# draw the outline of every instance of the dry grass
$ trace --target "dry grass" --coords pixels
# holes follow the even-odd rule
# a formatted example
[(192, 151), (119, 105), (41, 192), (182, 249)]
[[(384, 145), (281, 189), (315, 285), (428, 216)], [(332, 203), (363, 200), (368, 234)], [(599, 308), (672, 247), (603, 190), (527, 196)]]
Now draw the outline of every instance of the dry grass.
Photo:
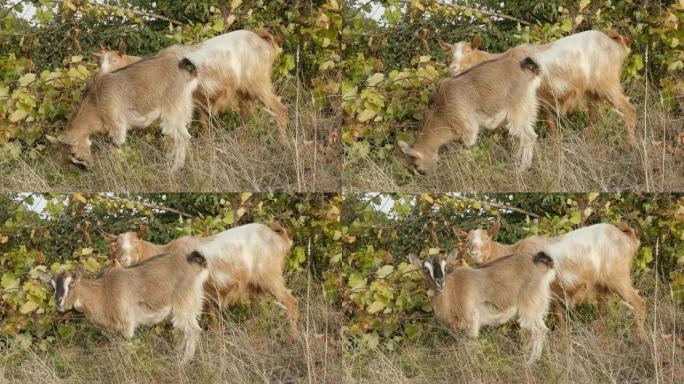
[[(400, 344), (396, 351), (349, 351), (345, 356), (344, 369), (347, 381), (362, 383), (586, 383), (684, 383), (684, 345), (677, 345), (673, 334), (683, 337), (684, 312), (661, 287), (657, 299), (649, 298), (649, 338), (638, 343), (632, 336), (635, 327), (630, 310), (616, 300), (605, 318), (593, 320), (593, 316), (587, 315), (571, 320), (568, 330), (551, 330), (541, 361), (531, 366), (527, 365), (520, 348), (526, 339), (516, 330), (486, 329), (477, 340), (470, 340), (464, 336), (451, 334), (440, 328), (423, 334), (417, 342)], [(594, 313), (591, 306), (583, 311)]]
[(340, 365), (342, 348), (335, 335), (338, 329), (339, 315), (329, 310), (320, 297), (312, 297), (310, 301), (304, 294), (300, 296), (301, 336), (293, 339), (287, 336), (285, 313), (273, 304), (263, 305), (259, 314), (251, 314), (247, 308), (239, 308), (223, 322), (220, 330), (203, 332), (195, 359), (186, 366), (180, 364), (169, 326), (139, 330), (131, 346), (115, 337), (109, 340), (96, 331), (86, 332), (68, 344), (58, 344), (45, 351), (34, 349), (22, 350), (14, 348), (0, 356), (0, 383), (7, 383), (150, 383), (170, 382), (175, 383), (310, 383), (339, 382), (341, 378)]
[(422, 192), (426, 191), (507, 192), (624, 191), (684, 191), (684, 144), (681, 136), (684, 132), (684, 117), (676, 117), (664, 111), (654, 93), (645, 94), (643, 85), (632, 87), (629, 91), (638, 110), (637, 130), (640, 141), (638, 147), (631, 149), (624, 148), (626, 135), (622, 119), (606, 105), (597, 121), (590, 127), (585, 114), (577, 113), (559, 121), (562, 136), (553, 138), (540, 134), (532, 167), (528, 172), (520, 172), (513, 161), (515, 151), (503, 127), (493, 132), (483, 132), (475, 146), (468, 150), (461, 144), (454, 142), (442, 148), (439, 168), (435, 173), (425, 176), (415, 176), (407, 169), (405, 157), (398, 150), (393, 150), (385, 159), (379, 160), (371, 150), (369, 155), (361, 156), (348, 149), (343, 171), (343, 183), (345, 191), (389, 191)]
[(288, 140), (285, 145), (278, 144), (278, 131), (273, 118), (256, 104), (250, 120), (241, 122), (237, 113), (233, 112), (214, 120), (214, 127), (209, 137), (200, 137), (196, 123), (185, 167), (178, 174), (171, 174), (166, 156), (167, 143), (157, 127), (144, 130), (131, 130), (127, 141), (119, 151), (106, 137), (94, 137), (95, 168), (85, 173), (70, 165), (66, 166), (55, 160), (56, 156), (40, 154), (26, 149), (20, 158), (0, 160), (0, 191), (130, 191), (134, 192), (157, 191), (295, 191), (299, 192), (336, 191), (341, 188), (341, 150), (335, 139), (339, 128), (338, 113), (321, 111), (317, 106), (310, 91), (300, 89), (298, 96), (295, 84), (288, 82), (275, 85), (289, 112)]

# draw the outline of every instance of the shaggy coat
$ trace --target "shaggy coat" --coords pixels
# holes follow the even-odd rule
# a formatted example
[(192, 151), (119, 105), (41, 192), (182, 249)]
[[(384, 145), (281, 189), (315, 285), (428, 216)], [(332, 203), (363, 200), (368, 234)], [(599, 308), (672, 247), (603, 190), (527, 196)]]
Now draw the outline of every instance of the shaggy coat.
[[(172, 241), (164, 245), (158, 245), (139, 239), (135, 232), (129, 232), (110, 237), (109, 241), (116, 241), (117, 257), (124, 267), (136, 264), (160, 253), (175, 251), (185, 252), (196, 249), (207, 258), (209, 273), (209, 279), (205, 287), (206, 294), (220, 307), (227, 307), (233, 304), (247, 293), (269, 292), (275, 297), (278, 303), (286, 309), (292, 333), (297, 333), (296, 325), (298, 320), (298, 301), (286, 287), (283, 275), (286, 257), (293, 243), (291, 232), (276, 223), (270, 228), (262, 224), (252, 223), (233, 228), (209, 237), (187, 236)], [(218, 326), (218, 315), (214, 306), (209, 306), (209, 312), (215, 326)]]
[[(543, 119), (549, 124), (552, 134), (558, 134), (554, 112), (563, 116), (588, 101), (590, 116), (594, 117), (596, 113), (594, 105), (606, 99), (623, 116), (631, 145), (636, 143), (635, 125), (636, 121), (636, 110), (624, 94), (620, 82), (620, 76), (623, 64), (630, 52), (628, 39), (615, 32), (606, 34), (599, 31), (590, 30), (565, 37), (551, 43), (541, 45), (525, 44), (514, 49), (523, 48), (532, 54), (540, 67), (542, 81), (538, 93)], [(442, 43), (442, 47), (448, 51), (450, 76), (455, 76), (474, 65), (483, 61), (497, 58), (501, 55), (478, 50), (480, 41), (478, 36), (473, 42), (460, 42), (452, 45)]]
[(511, 50), (497, 59), (486, 61), (475, 66), (455, 77), (447, 77), (441, 80), (435, 92), (418, 136), (411, 147), (402, 141), (398, 143), (403, 152), (411, 157), (411, 168), (415, 171), (422, 173), (428, 172), (434, 169), (438, 160), (438, 153), (441, 146), (453, 140), (461, 140), (468, 148), (475, 143), (481, 126), (492, 130), (506, 122), (510, 134), (518, 138), (520, 142), (519, 155), (523, 169), (531, 165), (534, 144), (537, 136), (533, 128), (537, 112), (536, 92), (540, 82), (536, 64), (524, 50)]
[(472, 230), (467, 234), (467, 247), (476, 263), (492, 261), (511, 253), (522, 250), (533, 253), (543, 251), (553, 258), (557, 275), (552, 287), (555, 298), (554, 303), (554, 311), (560, 324), (565, 326), (565, 314), (562, 307), (573, 308), (591, 296), (597, 295), (600, 314), (604, 313), (607, 300), (613, 293), (617, 293), (632, 307), (638, 326), (637, 336), (642, 336), (644, 332), (643, 324), (645, 319), (645, 303), (633, 287), (631, 281), (632, 262), (640, 244), (638, 232), (625, 223), (616, 226), (604, 223), (587, 226), (557, 237), (533, 236), (521, 240), (511, 245), (500, 244), (492, 239), (498, 231), (498, 222), (490, 231)]
[(40, 276), (43, 281), (51, 283), (56, 292), (55, 299), (59, 311), (64, 311), (74, 308), (83, 312), (87, 318), (95, 324), (108, 330), (118, 332), (128, 339), (133, 337), (135, 329), (141, 325), (151, 325), (159, 323), (171, 314), (173, 326), (183, 332), (185, 342), (183, 361), (187, 362), (192, 358), (201, 329), (197, 321), (203, 306), (203, 287), (208, 277), (206, 261), (200, 254), (194, 253), (188, 254), (176, 252), (156, 256), (130, 268), (109, 268), (94, 280), (82, 279), (79, 272), (75, 277), (65, 273), (53, 278), (46, 274)]
[[(274, 92), (271, 77), (273, 64), (278, 48), (272, 35), (266, 31), (261, 31), (257, 34), (246, 30), (238, 30), (218, 36), (193, 46), (175, 45), (160, 51), (159, 56), (170, 54), (185, 55), (198, 67), (198, 76), (200, 84), (194, 95), (195, 102), (200, 108), (200, 123), (205, 134), (209, 133), (209, 122), (213, 116), (235, 106), (239, 107), (242, 119), (246, 121), (250, 113), (250, 102), (258, 100), (275, 116), (280, 132), (281, 140), (284, 140), (288, 117), (287, 111)], [(114, 51), (102, 53), (100, 72), (112, 71), (137, 61), (139, 57), (127, 55)]]
[(116, 145), (124, 144), (129, 129), (137, 127), (146, 127), (160, 119), (162, 132), (173, 140), (170, 155), (173, 164), (172, 170), (177, 170), (183, 165), (190, 136), (186, 128), (192, 117), (192, 94), (198, 83), (194, 64), (181, 56), (169, 55), (144, 59), (113, 72), (96, 76), (91, 82), (80, 104), (76, 109), (65, 132), (57, 138), (48, 137), (51, 141), (61, 143), (63, 157), (71, 163), (87, 169), (93, 165), (90, 136), (97, 133), (109, 135)]
[(440, 256), (428, 261), (421, 262), (411, 254), (411, 263), (422, 270), (428, 283), (430, 298), (434, 313), (438, 321), (454, 331), (462, 330), (467, 332), (470, 337), (478, 337), (481, 326), (500, 326), (516, 316), (521, 327), (531, 332), (531, 349), (529, 361), (534, 362), (541, 356), (545, 335), (548, 330), (544, 322), (551, 297), (550, 284), (555, 276), (552, 260), (545, 254), (521, 253), (507, 256), (477, 268), (460, 267), (447, 274), (446, 266), (449, 261)]

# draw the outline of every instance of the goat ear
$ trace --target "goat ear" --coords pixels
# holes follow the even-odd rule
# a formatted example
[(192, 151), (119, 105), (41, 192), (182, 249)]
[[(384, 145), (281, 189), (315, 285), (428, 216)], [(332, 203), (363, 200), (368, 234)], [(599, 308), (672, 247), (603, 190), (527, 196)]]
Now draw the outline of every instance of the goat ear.
[(415, 254), (411, 253), (410, 255), (409, 253), (409, 259), (410, 263), (416, 267), (416, 268), (421, 269), (423, 267), (421, 262)]
[(495, 238), (498, 233), (500, 229), (500, 220), (497, 220), (495, 223), (488, 231), (489, 236), (493, 239), (494, 238)]
[(52, 276), (45, 272), (39, 271), (38, 271), (37, 275), (38, 277), (43, 283), (51, 285), (53, 280), (52, 277)]
[(438, 38), (438, 42), (441, 48), (445, 51), (450, 52), (452, 51), (454, 47), (453, 44), (449, 44)]
[(142, 224), (138, 232), (138, 237), (142, 240), (144, 240), (148, 233), (149, 228), (148, 227), (146, 224)]
[(419, 158), (419, 159), (423, 157), (423, 155), (414, 149), (410, 147), (407, 143), (401, 140), (398, 140), (398, 145), (402, 152), (407, 155), (412, 157)]
[(102, 51), (96, 52), (91, 52), (93, 51), (89, 52), (94, 56), (101, 60), (104, 58), (105, 54), (106, 53)]
[(473, 39), (470, 44), (472, 49), (475, 50), (479, 49), (481, 43), (481, 39), (479, 34), (477, 34)]
[(123, 40), (120, 40), (118, 48), (118, 52), (119, 56), (124, 57), (122, 56), (126, 55), (126, 45)]
[(103, 232), (103, 236), (106, 242), (111, 243), (113, 243), (117, 241), (118, 240), (118, 236), (105, 232)]
[(466, 238), (468, 235), (468, 233), (462, 230), (458, 227), (454, 226), (453, 229), (453, 231), (457, 238), (462, 239)]

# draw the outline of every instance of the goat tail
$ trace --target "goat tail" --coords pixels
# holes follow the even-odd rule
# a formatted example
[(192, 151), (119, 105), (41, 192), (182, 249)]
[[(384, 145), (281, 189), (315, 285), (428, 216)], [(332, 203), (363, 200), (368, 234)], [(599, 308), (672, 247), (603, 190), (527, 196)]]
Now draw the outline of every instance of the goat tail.
[(263, 28), (258, 32), (258, 36), (264, 40), (268, 43), (275, 49), (277, 49), (280, 42), (278, 38), (277, 40), (267, 29)]
[(292, 231), (287, 228), (283, 227), (280, 223), (275, 222), (270, 225), (270, 229), (278, 234), (282, 237), (287, 241), (292, 241), (293, 235)]
[(614, 30), (611, 31), (607, 33), (607, 34), (609, 38), (610, 38), (620, 45), (624, 49), (628, 49), (629, 43), (630, 45), (631, 39), (627, 36), (621, 35), (621, 34)]
[(193, 62), (188, 59), (188, 58), (184, 57), (179, 61), (178, 65), (179, 69), (188, 71), (191, 75), (196, 76), (197, 72), (197, 68)]
[(638, 228), (631, 227), (627, 221), (622, 221), (617, 227), (618, 229), (633, 239), (638, 239), (640, 236), (640, 232)]
[(532, 260), (534, 264), (543, 264), (547, 266), (549, 268), (553, 268), (554, 264), (553, 260), (548, 254), (543, 251), (542, 251), (534, 255)]
[(205, 268), (207, 267), (207, 261), (205, 257), (199, 252), (195, 250), (189, 254), (186, 259), (187, 259), (188, 263), (194, 263), (199, 265), (200, 267)]
[(527, 57), (521, 61), (520, 65), (523, 70), (528, 70), (536, 74), (539, 74), (539, 65), (532, 59), (533, 58)]

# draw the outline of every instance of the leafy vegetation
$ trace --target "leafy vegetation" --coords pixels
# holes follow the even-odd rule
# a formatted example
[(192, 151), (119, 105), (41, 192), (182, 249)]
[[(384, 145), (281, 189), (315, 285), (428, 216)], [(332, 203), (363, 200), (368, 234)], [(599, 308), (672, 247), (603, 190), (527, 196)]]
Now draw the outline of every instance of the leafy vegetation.
[[(349, 332), (354, 344), (372, 348), (381, 347), (391, 351), (403, 343), (418, 341), (433, 326), (434, 320), (429, 315), (431, 310), (420, 275), (409, 263), (407, 254), (414, 253), (424, 256), (458, 249), (464, 254), (464, 248), (454, 234), (454, 228), (465, 230), (491, 226), (495, 220), (501, 220), (503, 226), (496, 240), (505, 243), (512, 243), (524, 237), (535, 234), (556, 236), (586, 225), (603, 222), (618, 224), (623, 218), (640, 230), (641, 246), (634, 261), (634, 272), (638, 282), (641, 276), (653, 276), (676, 303), (684, 304), (684, 197), (664, 195), (614, 194), (508, 194), (478, 195), (430, 194), (424, 193), (419, 195), (397, 194), (348, 194), (344, 196), (342, 229), (345, 252), (340, 268), (328, 273), (327, 283), (337, 288), (331, 290), (350, 320)], [(645, 297), (654, 295), (654, 286), (638, 286)]]
[(70, 270), (81, 264), (90, 276), (97, 273), (109, 262), (111, 255), (102, 234), (138, 230), (143, 224), (149, 228), (148, 240), (162, 244), (185, 234), (210, 235), (241, 224), (253, 222), (270, 223), (276, 221), (293, 230), (295, 243), (287, 259), (286, 272), (300, 287), (307, 281), (307, 272), (315, 280), (320, 280), (320, 272), (341, 260), (340, 196), (336, 195), (242, 194), (161, 194), (135, 195), (87, 194), (77, 193), (72, 195), (39, 194), (0, 195), (0, 243), (2, 247), (0, 254), (0, 283), (2, 299), (0, 306), (0, 328), (3, 334), (10, 335), (15, 344), (24, 347), (37, 343), (36, 347), (44, 351), (54, 342), (67, 342), (84, 330), (93, 330), (92, 324), (70, 322), (71, 315), (57, 313), (51, 291), (37, 279), (38, 271), (57, 271)]
[[(129, 53), (146, 56), (174, 43), (194, 44), (223, 33), (239, 29), (259, 30), (265, 28), (282, 41), (280, 54), (274, 68), (276, 87), (290, 111), (293, 148), (278, 159), (293, 157), (298, 169), (288, 169), (288, 182), (279, 181), (280, 176), (265, 175), (256, 189), (319, 190), (332, 191), (339, 187), (330, 176), (322, 186), (308, 180), (323, 172), (336, 176), (340, 167), (337, 142), (340, 79), (342, 12), (339, 1), (303, 2), (291, 7), (288, 1), (154, 1), (142, 0), (97, 2), (88, 0), (59, 1), (4, 2), (0, 7), (0, 21), (3, 26), (0, 37), (0, 152), (4, 178), (20, 179), (23, 174), (36, 174), (43, 184), (61, 187), (64, 178), (71, 183), (64, 190), (91, 188), (91, 179), (60, 170), (59, 164), (45, 168), (44, 163), (55, 164), (49, 155), (53, 151), (44, 135), (60, 133), (66, 126), (70, 113), (80, 100), (87, 83), (97, 70), (97, 59), (89, 53), (103, 46), (116, 47), (121, 40), (127, 44)], [(238, 148), (231, 151), (250, 155), (257, 146), (273, 147), (275, 140), (250, 140), (248, 135), (275, 136), (272, 122), (264, 112), (247, 130), (232, 136), (223, 132), (241, 123), (235, 112), (216, 124), (219, 140), (203, 144), (199, 154), (220, 151), (226, 143), (238, 142)], [(131, 141), (134, 154), (145, 155), (144, 143), (163, 148), (157, 129), (143, 131), (134, 131)], [(215, 189), (219, 187), (199, 188), (214, 181), (202, 173), (189, 171), (194, 178), (202, 178), (197, 188), (169, 184), (160, 190)], [(131, 159), (123, 168), (136, 170), (142, 180), (155, 169), (139, 165), (138, 155), (122, 156)], [(222, 164), (211, 169), (211, 173), (219, 173), (228, 166), (238, 169), (246, 165), (221, 159)], [(243, 177), (242, 182), (231, 190), (255, 189), (249, 177)], [(147, 182), (128, 186), (127, 190), (146, 190)], [(299, 165), (318, 155), (320, 164)], [(111, 168), (95, 171), (103, 179)], [(265, 171), (257, 168), (252, 171), (258, 176)], [(124, 178), (127, 173), (118, 171), (117, 176)], [(7, 189), (26, 190), (10, 185)], [(206, 161), (216, 163), (216, 159), (200, 159)]]
[[(612, 190), (679, 190), (684, 182), (678, 176), (682, 171), (681, 115), (684, 110), (683, 40), (684, 5), (681, 1), (655, 2), (634, 0), (622, 1), (566, 0), (544, 1), (482, 1), (478, 2), (410, 1), (385, 1), (351, 2), (354, 10), (344, 37), (349, 46), (344, 57), (345, 76), (341, 89), (346, 121), (343, 136), (345, 156), (344, 183), (353, 190), (422, 191), (426, 190), (521, 191)], [(413, 177), (405, 166), (403, 156), (398, 154), (396, 140), (412, 142), (438, 78), (445, 74), (445, 54), (437, 43), (440, 39), (448, 42), (469, 41), (476, 33), (482, 36), (482, 49), (495, 53), (525, 42), (546, 43), (570, 34), (590, 29), (615, 30), (631, 38), (631, 54), (626, 61), (623, 72), (625, 88), (639, 112), (639, 130), (643, 138), (643, 145), (627, 154), (622, 147), (626, 139), (618, 116), (608, 110), (592, 127), (592, 137), (585, 137), (587, 121), (581, 112), (560, 121), (566, 136), (556, 141), (543, 137), (545, 129), (540, 122), (536, 130), (542, 134), (536, 164), (529, 179), (512, 188), (505, 180), (524, 178), (510, 165), (510, 149), (500, 150), (501, 133), (486, 135), (466, 156), (454, 155), (453, 150), (443, 157), (444, 170), (429, 178)], [(608, 168), (607, 174), (631, 173), (636, 168), (647, 170), (630, 176), (627, 180), (594, 175), (592, 170), (598, 167)], [(569, 160), (570, 165), (557, 170), (555, 154)], [(617, 150), (609, 156), (603, 157), (606, 147)], [(649, 161), (655, 154), (662, 160), (658, 165)], [(472, 179), (492, 181), (473, 186)], [(565, 179), (556, 175), (569, 175)]]

